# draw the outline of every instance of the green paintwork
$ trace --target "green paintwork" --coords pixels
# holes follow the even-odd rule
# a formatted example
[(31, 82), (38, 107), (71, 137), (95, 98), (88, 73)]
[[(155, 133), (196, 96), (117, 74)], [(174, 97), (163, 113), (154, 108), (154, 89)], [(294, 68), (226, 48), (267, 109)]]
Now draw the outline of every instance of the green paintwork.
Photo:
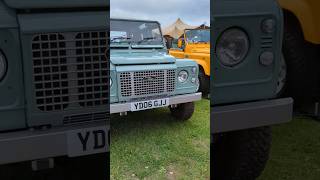
[[(212, 33), (213, 41), (211, 41), (211, 47), (215, 48), (217, 40), (223, 31), (229, 28), (236, 27), (243, 29), (247, 34), (249, 36), (250, 46), (249, 52), (245, 58), (244, 62), (232, 68), (223, 66), (217, 58), (216, 54), (212, 55), (211, 66), (213, 76), (211, 76), (211, 105), (225, 104), (258, 100), (274, 98), (276, 94), (276, 86), (280, 60), (281, 56), (281, 46), (283, 26), (282, 19), (282, 12), (275, 1), (265, 0), (249, 0), (241, 1), (237, 1), (220, 1), (213, 4), (213, 8), (211, 23), (214, 27)], [(271, 35), (266, 34), (261, 31), (261, 22), (268, 18), (272, 18), (276, 20), (276, 31)], [(259, 63), (259, 57), (262, 52), (267, 50), (274, 52), (275, 60), (273, 64), (269, 66), (264, 66)], [(272, 40), (272, 44), (271, 47), (264, 48), (263, 43), (265, 36), (271, 36)]]
[(98, 7), (105, 6), (105, 7), (109, 6), (109, 1), (105, 0), (53, 0), (7, 0), (3, 0), (6, 4), (8, 7), (16, 9), (23, 9), (42, 8), (67, 8), (86, 7)]
[[(11, 131), (41, 125), (46, 125), (61, 126), (63, 117), (68, 115), (81, 114), (85, 112), (106, 112), (107, 106), (102, 106), (98, 108), (76, 109), (71, 109), (61, 112), (43, 112), (36, 108), (34, 94), (31, 46), (31, 40), (35, 34), (51, 32), (74, 32), (93, 31), (97, 30), (102, 31), (108, 31), (109, 25), (106, 23), (109, 18), (108, 10), (109, 2), (104, 0), (60, 0), (56, 1), (46, 0), (32, 0), (28, 1), (12, 0), (0, 0), (0, 51), (4, 53), (8, 63), (8, 70), (4, 79), (0, 81), (0, 131)], [(55, 13), (43, 11), (41, 8), (58, 8)], [(31, 9), (37, 7), (37, 14), (30, 11), (18, 11), (15, 9)], [(83, 8), (81, 12), (69, 11), (72, 8), (79, 8)], [(89, 7), (98, 7), (97, 11)], [(103, 7), (107, 10), (102, 11)], [(89, 8), (87, 11), (85, 8)]]

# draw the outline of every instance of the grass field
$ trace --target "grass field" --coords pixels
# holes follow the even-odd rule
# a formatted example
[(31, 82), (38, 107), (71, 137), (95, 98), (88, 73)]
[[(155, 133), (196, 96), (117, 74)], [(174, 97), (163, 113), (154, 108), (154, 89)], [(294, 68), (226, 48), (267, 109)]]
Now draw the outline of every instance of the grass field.
[(273, 127), (273, 142), (270, 159), (264, 172), (259, 180), (316, 180), (320, 179), (320, 121), (313, 120), (313, 119), (300, 116), (294, 118), (293, 122), (279, 126)]
[(196, 103), (196, 109), (192, 118), (188, 121), (184, 122), (180, 122), (172, 118), (167, 108), (147, 111), (143, 112), (131, 113), (124, 117), (114, 116), (111, 121), (111, 150), (110, 159), (111, 179), (167, 179), (171, 180), (180, 179), (209, 179), (209, 155), (210, 141), (209, 100), (203, 100)]

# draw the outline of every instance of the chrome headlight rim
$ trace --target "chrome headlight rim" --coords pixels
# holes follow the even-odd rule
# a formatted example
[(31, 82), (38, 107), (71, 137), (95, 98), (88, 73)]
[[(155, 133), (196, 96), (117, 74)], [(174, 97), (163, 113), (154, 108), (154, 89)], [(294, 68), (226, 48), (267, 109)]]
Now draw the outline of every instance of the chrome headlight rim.
[[(218, 60), (223, 66), (231, 68), (236, 66), (244, 62), (245, 58), (248, 56), (251, 46), (250, 42), (250, 38), (247, 32), (247, 31), (242, 28), (237, 26), (233, 26), (225, 29), (221, 32), (217, 40), (215, 48), (216, 55)], [(244, 46), (237, 46), (240, 47), (245, 47), (242, 53), (241, 54), (240, 58), (233, 62), (229, 62), (225, 60), (222, 56), (221, 58), (222, 54), (223, 53), (219, 53), (222, 52), (218, 49), (222, 48), (223, 40), (228, 39), (228, 35), (228, 34), (232, 32), (234, 33), (236, 32), (241, 34), (244, 41)], [(230, 39), (232, 39), (228, 41), (232, 42), (236, 42), (231, 40), (233, 39), (231, 38), (229, 38)]]
[(111, 76), (109, 79), (110, 82), (109, 83), (110, 87), (112, 87), (113, 83)]
[(8, 63), (6, 58), (2, 51), (0, 49), (0, 82), (3, 80), (6, 75), (8, 68)]
[(187, 70), (181, 70), (180, 72), (179, 70), (178, 77), (178, 81), (179, 83), (183, 83), (187, 82), (188, 78), (189, 78), (189, 74)]

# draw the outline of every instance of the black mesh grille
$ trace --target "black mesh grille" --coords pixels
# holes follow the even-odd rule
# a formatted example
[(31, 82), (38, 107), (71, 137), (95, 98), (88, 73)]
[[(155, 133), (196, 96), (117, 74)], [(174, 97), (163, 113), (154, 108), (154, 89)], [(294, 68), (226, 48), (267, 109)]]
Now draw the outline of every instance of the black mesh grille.
[(109, 88), (108, 81), (109, 77), (108, 74), (109, 66), (105, 54), (107, 47), (107, 32), (98, 31), (96, 32), (75, 32), (59, 33), (39, 34), (34, 36), (32, 40), (32, 49), (33, 71), (35, 98), (38, 109), (45, 111), (60, 111), (68, 108), (76, 109), (82, 107), (94, 107), (108, 104), (108, 94)]

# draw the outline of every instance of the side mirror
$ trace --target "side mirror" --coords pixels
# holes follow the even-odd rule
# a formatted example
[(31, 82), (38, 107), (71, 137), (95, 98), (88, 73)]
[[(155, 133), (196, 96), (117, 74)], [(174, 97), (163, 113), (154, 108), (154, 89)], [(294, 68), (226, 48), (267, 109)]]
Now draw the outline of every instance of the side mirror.
[(179, 37), (177, 47), (181, 49), (183, 48), (183, 40), (184, 39), (180, 38)]

